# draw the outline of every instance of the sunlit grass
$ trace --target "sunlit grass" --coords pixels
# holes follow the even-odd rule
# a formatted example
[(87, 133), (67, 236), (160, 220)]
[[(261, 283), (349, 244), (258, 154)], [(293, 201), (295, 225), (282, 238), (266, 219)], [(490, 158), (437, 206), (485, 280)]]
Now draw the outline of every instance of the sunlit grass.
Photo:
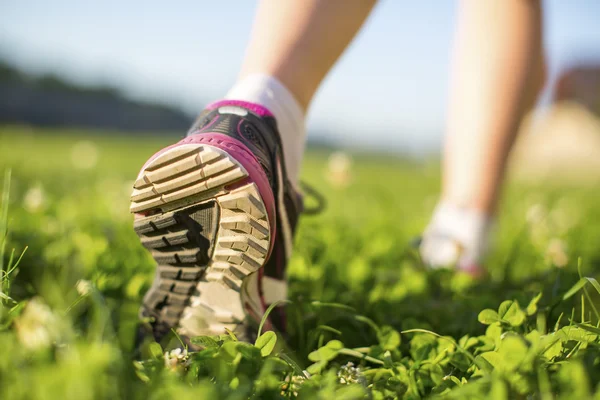
[(541, 182), (536, 186), (513, 183), (506, 190), (495, 249), (486, 263), (490, 275), (481, 281), (447, 271), (425, 271), (409, 242), (425, 225), (437, 198), (439, 179), (437, 163), (416, 163), (370, 155), (338, 156), (333, 167), (326, 151), (309, 151), (302, 176), (326, 196), (328, 207), (321, 215), (303, 218), (289, 269), (290, 301), (288, 308), (289, 335), (286, 339), (264, 332), (254, 344), (238, 343), (230, 336), (193, 339), (207, 348), (197, 353), (147, 346), (138, 354), (134, 349), (138, 305), (154, 274), (154, 264), (132, 230), (127, 200), (138, 168), (154, 151), (173, 141), (176, 136), (142, 137), (78, 131), (34, 131), (15, 127), (0, 129), (0, 171), (12, 170), (12, 179), (5, 175), (0, 216), (0, 263), (2, 267), (0, 321), (0, 399), (61, 398), (237, 398), (418, 398), (439, 394), (456, 398), (589, 398), (600, 393), (599, 288), (595, 279), (600, 271), (600, 188), (563, 188), (561, 184)]

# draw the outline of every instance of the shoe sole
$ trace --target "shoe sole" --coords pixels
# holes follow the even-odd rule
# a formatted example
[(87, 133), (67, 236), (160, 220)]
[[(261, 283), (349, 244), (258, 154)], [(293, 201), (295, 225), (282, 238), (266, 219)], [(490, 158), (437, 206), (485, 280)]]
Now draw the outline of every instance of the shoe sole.
[(157, 278), (144, 299), (144, 304), (160, 321), (177, 328), (178, 333), (190, 337), (202, 335), (216, 335), (226, 333), (226, 328), (242, 336), (247, 307), (242, 298), (248, 277), (264, 266), (269, 252), (271, 234), (265, 205), (257, 187), (242, 164), (222, 149), (204, 144), (182, 144), (167, 150), (146, 164), (135, 183), (131, 199), (131, 212), (146, 215), (134, 221), (134, 229), (157, 263)]

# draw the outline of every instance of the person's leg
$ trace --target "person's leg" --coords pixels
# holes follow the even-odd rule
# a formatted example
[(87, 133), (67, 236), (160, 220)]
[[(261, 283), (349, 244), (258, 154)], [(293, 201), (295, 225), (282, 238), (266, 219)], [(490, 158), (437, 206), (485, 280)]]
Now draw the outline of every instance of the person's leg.
[(151, 333), (159, 340), (174, 327), (182, 337), (224, 334), (228, 328), (241, 339), (248, 340), (251, 336), (248, 325), (253, 320), (258, 324), (268, 303), (285, 294), (285, 266), (290, 255), (296, 223), (302, 209), (296, 187), (304, 145), (304, 116), (310, 101), (322, 80), (358, 30), (374, 4), (375, 0), (262, 0), (240, 79), (222, 100), (208, 105), (183, 140), (158, 152), (146, 162), (136, 180), (131, 198), (131, 212), (136, 214), (135, 230), (158, 264), (155, 282), (145, 296), (142, 315), (153, 318)]
[[(543, 84), (544, 69), (542, 47), (542, 20), (540, 0), (511, 0), (495, 1), (461, 0), (454, 56), (454, 67), (450, 93), (446, 143), (444, 149), (442, 198), (428, 229), (430, 236), (447, 237), (457, 241), (463, 249), (469, 262), (476, 262), (485, 249), (491, 219), (495, 211), (509, 153), (514, 141), (519, 124), (526, 110), (533, 105)], [(438, 241), (423, 252), (425, 260), (435, 264), (443, 263), (444, 259), (452, 259), (452, 251), (439, 251), (443, 246)]]
[(276, 78), (291, 91), (304, 110), (306, 110), (316, 90), (325, 76), (361, 27), (375, 4), (375, 0), (262, 0), (258, 9), (250, 42), (241, 72), (241, 79), (252, 74), (267, 74)]
[(305, 113), (315, 93), (323, 79), (358, 31), (368, 16), (376, 1), (371, 0), (261, 0), (257, 13), (251, 38), (238, 82), (226, 96), (230, 99), (236, 99), (262, 104), (275, 114), (282, 138), (287, 167), (292, 183), (297, 181), (304, 148), (305, 133), (304, 122)]
[(461, 6), (455, 64), (449, 104), (448, 134), (444, 155), (444, 173), (443, 196), (444, 200), (489, 214), (494, 212), (506, 161), (526, 106), (531, 106), (542, 83), (542, 26), (540, 0), (515, 0), (493, 1), (463, 0)]

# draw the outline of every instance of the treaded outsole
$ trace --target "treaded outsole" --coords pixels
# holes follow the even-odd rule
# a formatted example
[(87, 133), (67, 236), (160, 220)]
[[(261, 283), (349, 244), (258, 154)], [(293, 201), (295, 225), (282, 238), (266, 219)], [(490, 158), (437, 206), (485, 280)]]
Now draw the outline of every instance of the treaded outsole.
[(182, 144), (166, 151), (150, 161), (144, 168), (135, 182), (131, 200), (131, 212), (146, 215), (135, 220), (134, 228), (142, 243), (151, 253), (158, 265), (156, 280), (144, 299), (145, 306), (162, 322), (177, 329), (181, 335), (191, 336), (224, 334), (226, 328), (243, 336), (247, 308), (254, 305), (244, 299), (250, 276), (265, 264), (270, 244), (270, 230), (266, 208), (257, 188), (242, 165), (224, 150), (205, 144)]

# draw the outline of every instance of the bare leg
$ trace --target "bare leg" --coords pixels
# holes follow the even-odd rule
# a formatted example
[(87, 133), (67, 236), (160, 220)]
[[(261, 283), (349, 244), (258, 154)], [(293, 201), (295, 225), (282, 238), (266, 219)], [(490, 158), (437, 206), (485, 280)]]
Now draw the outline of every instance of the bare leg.
[(251, 74), (266, 74), (276, 78), (291, 91), (305, 111), (309, 104), (320, 83), (358, 31), (369, 14), (376, 1), (370, 0), (262, 0), (257, 13), (251, 39), (241, 73), (241, 79)]
[(455, 57), (454, 73), (449, 105), (449, 115), (443, 167), (443, 199), (458, 206), (471, 208), (492, 215), (496, 205), (508, 155), (514, 141), (519, 123), (526, 109), (532, 106), (543, 83), (542, 28), (540, 0), (510, 0), (496, 1), (462, 0)]
[(461, 268), (474, 270), (487, 247), (491, 219), (496, 207), (509, 153), (515, 139), (518, 126), (524, 114), (535, 102), (544, 80), (544, 68), (542, 48), (542, 28), (540, 0), (504, 0), (500, 1), (462, 0), (460, 6), (452, 84), (450, 93), (446, 143), (444, 151), (442, 199), (425, 233), (421, 251), (424, 261), (433, 266), (443, 266), (457, 262)]
[(323, 79), (358, 31), (374, 6), (376, 0), (261, 0), (255, 20), (253, 31), (239, 80), (225, 98), (260, 104), (268, 109), (275, 115), (282, 141), (286, 167), (290, 181), (294, 186), (298, 183), (300, 167), (305, 145), (305, 115), (310, 102)]

